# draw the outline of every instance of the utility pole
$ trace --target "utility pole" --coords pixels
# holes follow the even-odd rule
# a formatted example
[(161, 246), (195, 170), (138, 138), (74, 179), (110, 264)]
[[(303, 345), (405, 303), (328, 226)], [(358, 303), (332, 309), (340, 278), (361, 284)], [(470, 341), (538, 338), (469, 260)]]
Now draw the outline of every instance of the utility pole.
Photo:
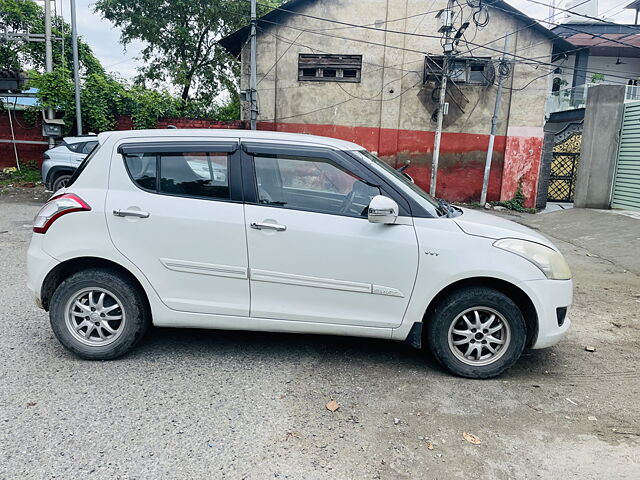
[[(508, 75), (501, 74), (499, 67), (498, 72), (498, 84), (493, 114), (491, 120), (491, 128), (488, 148), (486, 157), (480, 203), (483, 207), (486, 203), (487, 194), (495, 137), (500, 109), (502, 95), (503, 81)], [(500, 66), (502, 69), (506, 62), (507, 49), (508, 41), (508, 37), (505, 37), (505, 39), (502, 59), (500, 61)]]
[(72, 44), (73, 66), (73, 72), (75, 91), (76, 128), (77, 132), (77, 135), (82, 135), (82, 124), (80, 96), (81, 90), (79, 75), (78, 43), (77, 27), (76, 22), (76, 5), (75, 0), (70, 0), (71, 10)]
[(257, 0), (251, 0), (251, 20), (250, 43), (250, 123), (251, 130), (256, 130), (257, 126), (257, 83), (256, 47), (257, 23)]
[[(44, 20), (45, 30), (45, 69), (46, 73), (51, 73), (53, 69), (52, 40), (52, 29), (51, 6), (51, 0), (45, 0), (44, 3), (45, 16)], [(53, 108), (48, 108), (46, 114), (47, 119), (53, 119)], [(49, 147), (52, 148), (55, 144), (53, 137), (49, 137)]]
[(435, 197), (436, 192), (437, 174), (440, 152), (443, 118), (447, 106), (446, 101), (446, 91), (449, 72), (449, 62), (454, 49), (454, 44), (451, 37), (451, 33), (453, 28), (453, 0), (448, 0), (446, 9), (439, 12), (437, 16), (440, 18), (441, 25), (438, 31), (444, 34), (444, 54), (442, 68), (442, 76), (440, 85), (439, 100), (439, 104), (437, 114), (437, 125), (435, 134), (430, 187), (430, 195)]

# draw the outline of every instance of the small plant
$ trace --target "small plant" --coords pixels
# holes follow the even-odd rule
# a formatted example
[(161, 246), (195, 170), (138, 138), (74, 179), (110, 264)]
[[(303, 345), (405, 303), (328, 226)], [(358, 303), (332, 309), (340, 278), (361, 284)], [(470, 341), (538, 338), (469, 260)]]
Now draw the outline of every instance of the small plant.
[(504, 207), (510, 210), (527, 213), (535, 213), (538, 211), (534, 208), (528, 208), (524, 206), (526, 199), (522, 189), (522, 181), (519, 181), (517, 189), (512, 199), (510, 200), (498, 202), (493, 202), (493, 205), (500, 206)]
[(591, 77), (591, 83), (598, 83), (604, 80), (605, 77), (604, 74), (600, 73), (593, 73)]

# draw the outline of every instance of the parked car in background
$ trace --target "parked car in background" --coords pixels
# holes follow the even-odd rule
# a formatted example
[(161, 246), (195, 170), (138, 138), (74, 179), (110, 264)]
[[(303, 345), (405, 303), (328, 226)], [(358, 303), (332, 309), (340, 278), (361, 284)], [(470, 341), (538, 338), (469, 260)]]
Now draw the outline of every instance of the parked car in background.
[(472, 378), (494, 377), (516, 362), (525, 348), (544, 348), (559, 342), (571, 324), (566, 313), (572, 299), (571, 272), (561, 253), (549, 240), (533, 230), (483, 212), (459, 208), (429, 196), (402, 174), (357, 144), (329, 138), (276, 132), (220, 130), (150, 130), (100, 133), (99, 143), (68, 182), (36, 215), (28, 258), (28, 285), (38, 305), (50, 312), (50, 322), (57, 339), (69, 350), (86, 359), (107, 360), (121, 356), (133, 348), (150, 326), (293, 332), (361, 336), (403, 341), (417, 347), (425, 345), (450, 372)]
[(42, 179), (47, 189), (55, 192), (60, 189), (65, 187), (69, 179), (81, 163), (91, 151), (98, 143), (97, 135), (85, 135), (87, 136), (67, 137), (63, 138), (62, 143), (45, 152), (41, 170)]

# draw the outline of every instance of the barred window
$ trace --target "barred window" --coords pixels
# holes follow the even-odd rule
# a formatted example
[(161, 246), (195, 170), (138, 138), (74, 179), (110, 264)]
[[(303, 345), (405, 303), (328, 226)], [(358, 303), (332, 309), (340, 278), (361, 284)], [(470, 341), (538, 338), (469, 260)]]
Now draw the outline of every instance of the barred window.
[(357, 55), (299, 54), (298, 69), (298, 81), (348, 82), (360, 82), (362, 65), (362, 55)]

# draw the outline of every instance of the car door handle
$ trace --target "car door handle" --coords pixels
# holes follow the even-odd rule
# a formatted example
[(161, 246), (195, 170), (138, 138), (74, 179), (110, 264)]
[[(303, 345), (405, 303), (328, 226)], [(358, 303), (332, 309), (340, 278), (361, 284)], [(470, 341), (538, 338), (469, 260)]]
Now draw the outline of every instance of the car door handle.
[(148, 212), (136, 210), (118, 209), (120, 210), (113, 210), (113, 214), (116, 216), (121, 217), (128, 217), (126, 216), (141, 218), (147, 218), (150, 216), (149, 212)]
[(266, 229), (278, 231), (284, 231), (286, 230), (286, 226), (284, 225), (268, 223), (255, 222), (251, 222), (250, 227), (254, 229), (261, 230)]

